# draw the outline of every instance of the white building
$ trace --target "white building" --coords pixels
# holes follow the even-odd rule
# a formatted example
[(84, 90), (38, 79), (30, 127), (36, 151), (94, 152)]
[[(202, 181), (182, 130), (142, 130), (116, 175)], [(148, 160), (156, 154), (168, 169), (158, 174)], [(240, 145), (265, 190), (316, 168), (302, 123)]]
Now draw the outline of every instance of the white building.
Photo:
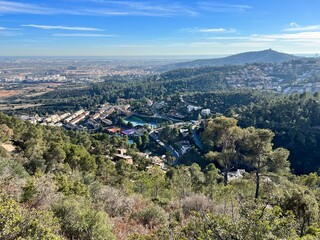
[(203, 109), (201, 112), (201, 113), (202, 116), (206, 116), (210, 115), (211, 111), (210, 109)]

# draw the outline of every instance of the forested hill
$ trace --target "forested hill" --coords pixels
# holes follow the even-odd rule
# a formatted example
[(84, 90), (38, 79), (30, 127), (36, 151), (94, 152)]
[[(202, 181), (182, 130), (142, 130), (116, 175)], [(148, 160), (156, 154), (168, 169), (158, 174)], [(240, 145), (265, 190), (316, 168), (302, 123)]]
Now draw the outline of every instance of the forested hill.
[[(320, 177), (316, 174), (297, 176), (290, 173), (287, 150), (281, 147), (276, 149), (272, 144), (274, 134), (269, 129), (258, 129), (254, 127), (243, 128), (238, 125), (236, 119), (221, 116), (204, 122), (204, 130), (201, 136), (209, 151), (201, 158), (208, 163), (202, 170), (195, 162), (191, 166), (181, 165), (169, 168), (165, 171), (155, 165), (151, 165), (151, 160), (140, 153), (135, 144), (127, 146), (127, 138), (118, 136), (111, 137), (104, 133), (89, 134), (85, 132), (65, 131), (60, 128), (36, 125), (16, 119), (0, 113), (0, 239), (4, 239), (91, 240), (131, 240), (204, 239), (281, 239), (316, 240), (320, 237), (319, 206), (319, 191)], [(238, 159), (242, 159), (248, 166), (243, 176), (232, 179), (228, 174), (222, 175), (213, 163), (218, 163), (223, 169), (225, 173), (237, 166)], [(114, 158), (118, 148), (125, 148), (135, 164)], [(4, 146), (12, 145), (15, 150), (9, 152)]]
[(53, 110), (66, 110), (74, 108), (75, 106), (79, 108), (80, 106), (89, 109), (105, 102), (115, 103), (118, 98), (130, 99), (129, 98), (139, 99), (144, 97), (153, 99), (162, 98), (176, 93), (201, 92), (224, 90), (228, 89), (227, 81), (223, 77), (225, 71), (229, 71), (227, 67), (223, 67), (219, 68), (209, 68), (189, 69), (175, 70), (169, 71), (160, 75), (153, 76), (147, 79), (137, 79), (133, 81), (124, 81), (106, 80), (105, 82), (90, 84), (80, 89), (59, 89), (40, 96), (33, 97), (32, 99), (28, 99), (28, 101), (40, 102), (49, 107), (41, 107), (46, 112)]
[(269, 49), (267, 50), (251, 52), (247, 52), (229, 56), (228, 57), (212, 59), (203, 59), (186, 62), (177, 63), (168, 66), (167, 65), (168, 69), (183, 68), (189, 68), (209, 66), (213, 66), (236, 65), (240, 65), (254, 63), (280, 63), (288, 61), (301, 59), (301, 57), (289, 54), (282, 53)]

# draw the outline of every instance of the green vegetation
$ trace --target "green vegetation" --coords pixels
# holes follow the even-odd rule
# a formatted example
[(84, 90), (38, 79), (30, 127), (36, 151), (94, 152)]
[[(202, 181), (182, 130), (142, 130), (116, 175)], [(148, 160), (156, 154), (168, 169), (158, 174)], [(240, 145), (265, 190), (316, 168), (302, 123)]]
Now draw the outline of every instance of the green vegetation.
[[(245, 90), (229, 91), (225, 77), (228, 72), (240, 70), (239, 66), (221, 67), (169, 71), (161, 75), (132, 81), (109, 79), (102, 83), (92, 84), (76, 90), (62, 89), (29, 100), (46, 104), (33, 111), (40, 113), (50, 113), (79, 108), (94, 109), (101, 103), (129, 102), (137, 113), (148, 116), (159, 115), (166, 116), (168, 120), (156, 134), (163, 143), (177, 149), (189, 141), (191, 148), (179, 160), (180, 165), (170, 166), (164, 171), (139, 151), (155, 150), (160, 155), (164, 154), (170, 164), (175, 160), (173, 155), (150, 138), (148, 131), (134, 138), (134, 143), (128, 146), (128, 137), (110, 136), (104, 133), (93, 133), (74, 131), (66, 131), (61, 128), (37, 126), (0, 113), (0, 143), (13, 144), (15, 151), (9, 152), (1, 145), (0, 150), (0, 239), (7, 239), (165, 239), (320, 239), (320, 233), (320, 176), (319, 150), (320, 138), (320, 98), (318, 93), (285, 95)], [(202, 120), (193, 125), (180, 127), (173, 124), (170, 118), (177, 118), (185, 120)], [(130, 164), (124, 159), (117, 160), (115, 156), (120, 148), (126, 150), (126, 154), (132, 157), (134, 164)], [(188, 111), (188, 105), (211, 109), (211, 115), (201, 115), (201, 109)], [(198, 135), (203, 147), (194, 145), (194, 134)], [(161, 104), (154, 106), (147, 104), (148, 100)]]
[[(128, 146), (126, 137), (109, 136), (103, 133), (91, 134), (83, 132), (67, 131), (54, 127), (35, 126), (0, 113), (0, 123), (3, 132), (10, 132), (7, 138), (2, 138), (1, 142), (12, 142), (17, 148), (16, 152), (7, 154), (7, 158), (0, 158), (0, 238), (5, 239), (170, 239), (318, 239), (320, 234), (319, 207), (319, 191), (320, 177), (315, 173), (298, 176), (289, 172), (288, 150), (271, 145), (275, 134), (270, 130), (251, 127), (242, 127), (237, 124), (237, 120), (223, 116), (205, 121), (202, 135), (205, 145), (205, 154), (198, 153), (204, 167), (194, 163), (189, 166), (183, 165), (171, 167), (165, 172), (156, 166), (148, 167), (149, 163), (141, 155), (135, 145)], [(133, 158), (135, 164), (131, 165), (122, 160), (116, 161), (111, 159), (120, 147), (125, 149)], [(241, 167), (245, 168), (246, 174), (235, 179), (223, 177), (219, 169), (229, 173)], [(179, 138), (177, 131), (166, 127), (163, 133), (169, 139)], [(141, 138), (140, 149), (152, 143)]]
[(293, 171), (298, 174), (309, 173), (318, 170), (320, 166), (318, 162), (319, 155), (320, 131), (319, 133), (320, 119), (320, 111), (319, 94), (312, 95), (307, 93), (299, 94), (275, 98), (265, 99), (259, 101), (242, 107), (238, 107), (234, 109), (234, 114), (239, 114), (238, 118), (240, 126), (254, 126), (260, 128), (264, 128), (271, 129), (275, 134), (274, 144), (278, 147), (286, 147), (290, 152), (290, 160)]

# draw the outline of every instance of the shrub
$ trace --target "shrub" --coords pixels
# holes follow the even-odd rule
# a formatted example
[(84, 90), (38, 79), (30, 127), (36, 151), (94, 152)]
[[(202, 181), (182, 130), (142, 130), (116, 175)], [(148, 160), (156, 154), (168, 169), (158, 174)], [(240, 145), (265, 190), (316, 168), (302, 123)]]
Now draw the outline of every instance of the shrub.
[(62, 228), (64, 235), (71, 239), (101, 240), (111, 240), (115, 239), (111, 227), (108, 216), (104, 211), (96, 210), (92, 207), (89, 201), (82, 197), (76, 196), (69, 196), (53, 207), (55, 214), (59, 217)]
[(156, 205), (150, 205), (150, 206), (143, 209), (133, 214), (132, 215), (131, 217), (136, 220), (142, 224), (146, 227), (151, 229), (158, 226), (163, 225), (167, 223), (167, 217), (168, 219), (166, 212), (160, 207)]

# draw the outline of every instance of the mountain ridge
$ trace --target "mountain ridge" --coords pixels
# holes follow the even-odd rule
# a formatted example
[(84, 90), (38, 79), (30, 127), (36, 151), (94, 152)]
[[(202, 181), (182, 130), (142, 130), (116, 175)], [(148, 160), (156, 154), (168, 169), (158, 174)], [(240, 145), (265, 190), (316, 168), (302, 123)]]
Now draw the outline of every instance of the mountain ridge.
[(166, 66), (169, 68), (167, 69), (184, 68), (209, 67), (231, 65), (242, 65), (250, 63), (280, 63), (288, 61), (297, 60), (304, 58), (290, 54), (283, 53), (270, 49), (266, 49), (268, 50), (246, 52), (228, 56), (223, 58), (201, 59), (173, 64)]

